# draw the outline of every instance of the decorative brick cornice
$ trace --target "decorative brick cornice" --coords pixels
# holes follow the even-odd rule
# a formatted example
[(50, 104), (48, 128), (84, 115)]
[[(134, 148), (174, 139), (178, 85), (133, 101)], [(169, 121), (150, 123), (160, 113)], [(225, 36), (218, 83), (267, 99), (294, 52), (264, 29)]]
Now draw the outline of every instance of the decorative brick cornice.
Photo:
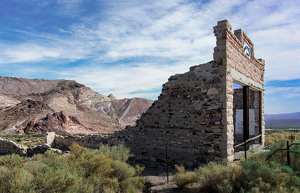
[[(226, 39), (229, 40), (229, 43), (234, 46), (233, 47), (239, 51), (246, 57), (250, 60), (251, 60), (251, 64), (252, 63), (259, 68), (259, 69), (264, 70), (264, 66), (259, 60), (254, 57), (253, 57), (250, 59), (244, 54), (243, 45), (241, 41), (230, 31), (229, 30), (225, 30), (224, 33), (225, 36), (226, 34)], [(253, 48), (253, 44), (245, 34), (242, 35), (244, 35), (244, 40), (251, 46), (251, 50)]]
[(230, 42), (236, 49), (242, 51), (243, 53), (243, 45), (233, 33), (232, 35), (232, 32), (227, 30), (225, 31), (226, 37), (229, 41), (230, 39)]

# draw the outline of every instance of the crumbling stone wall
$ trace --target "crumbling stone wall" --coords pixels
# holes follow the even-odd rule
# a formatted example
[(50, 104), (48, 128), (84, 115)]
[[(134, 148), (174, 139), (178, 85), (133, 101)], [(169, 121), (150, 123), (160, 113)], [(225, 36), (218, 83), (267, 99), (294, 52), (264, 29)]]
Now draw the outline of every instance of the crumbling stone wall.
[[(93, 134), (95, 135), (77, 136), (65, 136), (55, 135), (53, 142), (51, 143), (51, 147), (65, 151), (67, 150), (71, 150), (68, 148), (74, 143), (76, 143), (80, 145), (81, 146), (94, 149), (99, 148), (101, 144), (108, 144), (108, 138), (99, 134), (99, 135)], [(115, 145), (118, 145), (118, 143), (115, 143)], [(115, 139), (111, 139), (112, 141)]]
[(220, 70), (218, 64), (214, 62), (210, 62), (205, 64), (191, 67), (189, 72), (170, 77), (168, 82), (163, 85), (162, 93), (159, 97), (142, 117), (136, 127), (127, 129), (127, 132), (122, 131), (125, 142), (131, 149), (134, 153), (137, 159), (145, 161), (149, 163), (161, 164), (165, 164), (166, 148), (167, 147), (170, 162), (181, 163), (182, 161), (187, 165), (192, 166), (199, 163), (204, 163), (214, 160), (221, 160), (225, 157), (222, 155), (223, 141), (227, 140), (223, 138), (222, 113), (222, 103), (220, 103), (220, 94), (222, 90), (220, 86), (222, 82), (219, 76)]
[(28, 148), (22, 145), (16, 143), (10, 140), (7, 140), (0, 138), (0, 155), (13, 154), (17, 154), (23, 156), (32, 156), (35, 154), (42, 154), (49, 150), (55, 152), (59, 154), (62, 154), (62, 151), (52, 148), (51, 147), (49, 144), (38, 145), (34, 147), (31, 148), (31, 147)]
[(10, 140), (7, 140), (0, 138), (0, 155), (4, 155), (13, 153), (21, 155), (26, 155), (27, 149), (27, 148), (14, 142)]
[[(125, 144), (130, 147), (136, 158), (146, 163), (151, 163), (157, 165), (164, 165), (167, 159), (169, 163), (175, 163), (184, 164), (187, 166), (194, 166), (211, 161), (220, 161), (224, 159), (231, 162), (234, 158), (234, 123), (233, 119), (234, 113), (233, 94), (234, 96), (233, 81), (243, 86), (250, 86), (252, 90), (263, 92), (264, 60), (258, 60), (254, 57), (253, 44), (242, 30), (236, 30), (234, 35), (231, 31), (231, 26), (227, 20), (218, 22), (214, 30), (217, 41), (214, 50), (214, 60), (208, 63), (192, 67), (189, 72), (172, 76), (169, 78), (168, 82), (163, 85), (162, 93), (145, 114), (143, 114), (135, 127), (130, 127), (120, 132), (116, 132), (114, 136), (124, 140)], [(243, 47), (245, 41), (252, 53), (247, 56), (244, 52)]]

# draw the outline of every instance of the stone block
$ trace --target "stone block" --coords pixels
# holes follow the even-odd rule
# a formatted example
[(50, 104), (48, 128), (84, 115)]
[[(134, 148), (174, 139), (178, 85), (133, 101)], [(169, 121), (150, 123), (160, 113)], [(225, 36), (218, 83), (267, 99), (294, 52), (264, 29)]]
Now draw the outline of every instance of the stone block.
[(207, 95), (214, 95), (219, 94), (219, 90), (216, 88), (211, 88), (207, 91)]
[(53, 142), (55, 137), (55, 132), (47, 132), (45, 136), (45, 143), (50, 145), (50, 147)]

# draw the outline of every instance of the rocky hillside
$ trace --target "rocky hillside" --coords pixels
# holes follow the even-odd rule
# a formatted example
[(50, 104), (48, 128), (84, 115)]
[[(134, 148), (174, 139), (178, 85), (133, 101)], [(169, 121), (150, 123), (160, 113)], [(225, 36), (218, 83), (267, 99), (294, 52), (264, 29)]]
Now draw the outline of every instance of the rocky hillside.
[(49, 131), (55, 131), (58, 133), (110, 133), (123, 128), (127, 125), (134, 125), (136, 120), (140, 117), (142, 113), (146, 111), (153, 101), (146, 99), (137, 98), (129, 99), (117, 99), (112, 95), (106, 96), (102, 95), (83, 85), (71, 80), (45, 80), (4, 77), (0, 77), (0, 133), (43, 133)]

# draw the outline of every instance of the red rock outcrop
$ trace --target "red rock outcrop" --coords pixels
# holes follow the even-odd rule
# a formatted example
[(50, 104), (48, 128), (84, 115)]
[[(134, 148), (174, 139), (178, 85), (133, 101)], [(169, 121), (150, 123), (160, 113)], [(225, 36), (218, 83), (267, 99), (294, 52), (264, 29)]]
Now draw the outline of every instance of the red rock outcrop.
[(42, 119), (35, 122), (34, 120), (30, 121), (24, 129), (24, 133), (28, 134), (37, 133), (44, 133), (53, 131), (59, 134), (64, 134), (85, 133), (95, 133), (95, 131), (91, 128), (84, 127), (77, 117), (67, 115), (65, 112), (61, 111), (61, 112), (50, 113), (46, 115), (46, 117)]
[[(41, 119), (45, 119), (47, 114), (62, 111), (68, 116), (73, 117), (81, 121), (79, 125), (75, 126), (71, 124), (69, 131), (75, 133), (89, 132), (108, 133), (112, 133), (123, 128), (127, 125), (135, 125), (135, 121), (139, 118), (142, 113), (146, 111), (153, 101), (146, 99), (135, 98), (133, 99), (117, 99), (112, 95), (106, 96), (98, 93), (83, 85), (71, 80), (46, 80), (4, 77), (0, 77), (0, 133), (22, 133), (26, 127), (26, 132), (36, 133), (52, 131), (55, 124), (51, 122), (46, 122)], [(68, 129), (66, 125), (65, 126), (56, 128), (59, 133), (65, 133)], [(58, 131), (60, 128), (62, 131)]]

